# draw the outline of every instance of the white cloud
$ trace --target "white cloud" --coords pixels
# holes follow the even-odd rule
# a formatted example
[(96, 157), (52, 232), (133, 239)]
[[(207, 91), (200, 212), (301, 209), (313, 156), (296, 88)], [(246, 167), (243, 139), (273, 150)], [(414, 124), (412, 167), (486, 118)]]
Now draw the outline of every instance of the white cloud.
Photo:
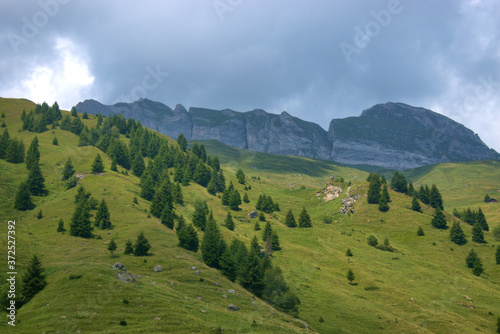
[(62, 109), (69, 109), (79, 101), (86, 98), (94, 80), (94, 78), (90, 72), (83, 50), (69, 38), (57, 38), (54, 45), (55, 57), (50, 63), (42, 64), (37, 64), (29, 69), (25, 79), (20, 81), (17, 85), (0, 93), (1, 96), (10, 97), (20, 97), (29, 99), (37, 103), (47, 102), (51, 104), (56, 100)]

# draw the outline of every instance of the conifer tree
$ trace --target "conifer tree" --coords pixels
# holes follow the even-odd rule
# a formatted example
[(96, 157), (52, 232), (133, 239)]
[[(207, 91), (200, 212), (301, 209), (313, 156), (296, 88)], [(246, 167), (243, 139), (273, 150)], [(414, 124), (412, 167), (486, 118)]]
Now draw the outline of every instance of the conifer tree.
[(254, 230), (256, 231), (261, 230), (261, 228), (258, 221), (256, 223), (255, 221)]
[(417, 195), (417, 194), (412, 182), (410, 182), (408, 186), (407, 195), (409, 196), (413, 196)]
[(230, 206), (230, 196), (234, 189), (232, 182), (230, 182), (229, 186), (224, 189), (221, 200), (222, 200), (222, 205)]
[(220, 233), (217, 227), (215, 220), (213, 218), (208, 220), (203, 239), (201, 246), (202, 257), (205, 264), (211, 267), (215, 268), (219, 268), (219, 260), (225, 247), (224, 242)]
[(243, 184), (245, 183), (245, 175), (242, 169), (240, 168), (239, 168), (236, 173), (236, 176), (238, 180), (238, 183)]
[(64, 222), (62, 218), (61, 218), (58, 223), (57, 233), (58, 232), (64, 232), (65, 230), (64, 226)]
[(465, 235), (458, 222), (454, 222), (450, 230), (450, 237), (451, 241), (458, 245), (463, 245), (467, 243), (467, 241)]
[(477, 213), (476, 216), (476, 223), (480, 225), (484, 231), (489, 231), (489, 227), (485, 216), (481, 208), (479, 208)]
[(260, 221), (266, 221), (266, 218), (263, 212), (262, 211), (260, 212), (258, 217)]
[(173, 186), (172, 190), (172, 194), (173, 200), (176, 204), (183, 205), (184, 203), (183, 194), (181, 186), (179, 182), (176, 182)]
[(267, 222), (264, 229), (263, 233), (262, 240), (265, 241), (271, 236), (272, 231), (273, 231), (270, 223), (268, 222)]
[(35, 206), (32, 201), (30, 193), (29, 188), (26, 182), (22, 182), (19, 187), (17, 192), (15, 196), (15, 200), (14, 205), (15, 209), (22, 211), (30, 210), (34, 208)]
[(432, 226), (439, 229), (446, 229), (447, 227), (447, 222), (445, 217), (443, 213), (440, 208), (441, 207), (437, 207), (435, 210), (435, 212), (432, 220), (431, 223)]
[(45, 180), (42, 174), (41, 170), (37, 161), (35, 161), (31, 168), (30, 172), (26, 181), (29, 188), (30, 193), (35, 196), (43, 196), (47, 194), (48, 192), (45, 187)]
[(7, 148), (5, 152), (5, 159), (7, 162), (16, 163), (23, 163), (25, 155), (24, 146), (23, 142), (18, 140), (14, 138), (14, 139), (9, 140), (9, 143)]
[(158, 218), (160, 218), (165, 206), (170, 206), (173, 210), (173, 200), (170, 181), (167, 176), (164, 181), (160, 187), (156, 190), (155, 194), (151, 203), (150, 210), (151, 214)]
[(0, 159), (4, 159), (6, 157), (6, 153), (8, 146), (9, 148), (10, 139), (9, 134), (7, 129), (5, 129), (3, 133), (2, 137), (0, 137)]
[(28, 170), (31, 170), (35, 164), (39, 164), (40, 158), (39, 146), (39, 142), (37, 136), (35, 136), (30, 145), (26, 153), (26, 159), (25, 157), (26, 166)]
[(108, 250), (109, 250), (111, 254), (111, 258), (113, 256), (113, 252), (117, 249), (117, 246), (113, 238), (109, 243), (108, 246)]
[(52, 143), (54, 146), (58, 146), (58, 142), (57, 137), (54, 137)]
[(174, 227), (174, 213), (172, 207), (166, 205), (161, 215), (161, 217), (160, 219), (162, 224), (166, 226), (170, 229), (173, 229)]
[(260, 249), (256, 235), (252, 240), (248, 256), (243, 273), (243, 277), (241, 283), (244, 287), (254, 294), (259, 297), (261, 296), (264, 288), (264, 273), (261, 264)]
[(207, 186), (207, 192), (210, 194), (215, 196), (217, 193), (217, 185), (213, 175), (212, 173), (212, 176)]
[(132, 163), (132, 170), (135, 176), (136, 175), (137, 177), (141, 177), (145, 169), (145, 163), (141, 152), (139, 150), (136, 154), (134, 159)]
[(311, 220), (311, 219), (304, 206), (299, 216), (299, 222), (298, 226), (302, 228), (311, 227), (312, 227)]
[(272, 231), (270, 236), (269, 239), (270, 246), (272, 251), (277, 251), (281, 250), (281, 247), (279, 241), (279, 237), (276, 231)]
[(346, 256), (348, 257), (352, 257), (353, 255), (352, 251), (351, 251), (349, 247), (346, 252)]
[(71, 109), (71, 116), (76, 117), (78, 117), (77, 111), (75, 106), (74, 105)]
[(149, 242), (145, 237), (143, 232), (141, 232), (138, 236), (136, 242), (134, 246), (134, 253), (133, 251), (134, 256), (147, 256), (151, 246)]
[(20, 297), (18, 302), (22, 305), (25, 305), (27, 303), (38, 293), (47, 285), (46, 279), (46, 275), (44, 275), (44, 270), (41, 262), (35, 254), (30, 261), (26, 272), (22, 278), (22, 283), (19, 292)]
[(243, 202), (245, 203), (249, 203), (250, 201), (248, 195), (249, 194), (245, 192), (244, 196), (243, 197)]
[(211, 178), (211, 173), (210, 171), (202, 160), (199, 160), (193, 175), (193, 181), (194, 181), (204, 187), (208, 187), (207, 186)]
[(111, 171), (115, 171), (116, 172), (117, 170), (117, 166), (116, 161), (114, 158), (111, 163), (110, 169)]
[(297, 226), (292, 210), (290, 209), (287, 213), (285, 220), (285, 225), (291, 228), (293, 228)]
[(228, 212), (225, 221), (225, 225), (229, 230), (234, 231), (234, 226), (235, 228), (234, 222), (233, 220), (230, 212)]
[(140, 183), (141, 191), (140, 196), (145, 199), (151, 201), (155, 195), (155, 182), (152, 177), (150, 172), (147, 169), (143, 174), (141, 178)]
[(435, 184), (433, 184), (430, 191), (430, 195), (429, 198), (430, 204), (433, 208), (437, 208), (438, 206), (442, 211), (444, 208), (441, 194), (440, 193)]
[(92, 173), (96, 174), (101, 173), (104, 171), (104, 165), (101, 157), (98, 153), (92, 165)]
[(217, 155), (216, 155), (211, 159), (211, 163), (210, 165), (214, 170), (218, 172), (220, 169), (220, 163), (219, 159)]
[(478, 257), (476, 251), (475, 253), (474, 249), (471, 249), (471, 250), (465, 260), (468, 268), (473, 268), (475, 262), (477, 257)]
[(206, 202), (202, 202), (196, 201), (194, 204), (195, 212), (194, 210), (192, 221), (194, 226), (195, 226), (201, 230), (204, 231), (207, 223), (207, 219), (208, 209)]
[(229, 247), (226, 247), (219, 260), (220, 268), (222, 274), (231, 281), (233, 282), (236, 280), (237, 272), (237, 266), (234, 260), (233, 256)]
[(477, 223), (473, 225), (472, 232), (472, 241), (478, 243), (485, 243), (483, 231), (482, 227)]
[(495, 256), (496, 264), (499, 265), (500, 263), (500, 245), (497, 245)]
[(133, 249), (132, 243), (129, 239), (126, 243), (124, 253), (125, 255), (132, 254), (133, 254), (134, 250)]
[(379, 207), (378, 207), (381, 212), (387, 212), (389, 210), (389, 206), (386, 197), (382, 196), (381, 197), (379, 200)]
[(480, 276), (484, 271), (483, 265), (481, 259), (478, 257), (477, 256), (474, 262), (472, 270), (474, 275), (476, 276)]
[(348, 280), (350, 285), (351, 283), (352, 285), (352, 282), (355, 278), (355, 276), (352, 270), (350, 268), (347, 273), (346, 277)]
[(484, 202), (489, 203), (490, 203), (491, 199), (491, 198), (487, 193), (484, 198)]
[(475, 215), (469, 207), (465, 210), (465, 211), (463, 215), (463, 221), (464, 221), (470, 225), (474, 225), (475, 221), (476, 221), (476, 217)]
[(429, 203), (430, 205), (430, 191), (427, 185), (421, 185), (420, 189), (419, 190), (419, 194), (418, 196), (421, 202), (428, 205)]
[(370, 178), (370, 183), (368, 192), (367, 197), (368, 203), (373, 204), (378, 204), (380, 199), (381, 193), (381, 191), (380, 186), (381, 186), (379, 177), (377, 173), (373, 173), (371, 177)]
[(412, 203), (412, 207), (411, 207), (413, 211), (419, 212), (421, 211), (421, 207), (419, 202), (417, 198), (415, 197), (413, 197)]
[(92, 237), (91, 229), (90, 216), (90, 206), (88, 205), (88, 201), (85, 197), (81, 202), (77, 203), (76, 207), (71, 220), (70, 227), (70, 235), (77, 237), (88, 238)]
[(391, 202), (391, 201), (388, 191), (387, 185), (384, 185), (382, 191), (381, 198), (384, 198), (387, 203)]
[(178, 135), (177, 140), (177, 142), (181, 149), (185, 152), (187, 147), (187, 141), (183, 133), (182, 132)]
[(230, 195), (229, 201), (229, 205), (231, 209), (236, 211), (239, 210), (239, 205), (242, 203), (240, 194), (238, 190), (234, 189), (233, 190)]
[(177, 230), (177, 234), (179, 241), (179, 246), (187, 250), (194, 251), (192, 252), (197, 252), (199, 248), (199, 241), (197, 233), (194, 227), (190, 224), (182, 226), (180, 229)]
[(397, 192), (403, 193), (406, 194), (407, 192), (407, 183), (406, 179), (403, 175), (398, 172), (394, 172), (396, 173), (392, 176), (390, 183), (391, 189)]
[(95, 221), (95, 226), (101, 229), (109, 229), (111, 228), (110, 215), (107, 205), (104, 199), (102, 199), (97, 210)]
[(417, 231), (417, 236), (423, 236), (425, 235), (423, 230), (421, 226), (420, 225)]

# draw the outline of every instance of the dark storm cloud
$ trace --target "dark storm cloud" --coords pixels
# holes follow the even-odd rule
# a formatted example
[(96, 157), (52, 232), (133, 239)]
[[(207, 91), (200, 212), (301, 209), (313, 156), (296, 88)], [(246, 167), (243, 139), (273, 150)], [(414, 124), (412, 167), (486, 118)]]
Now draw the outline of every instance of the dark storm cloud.
[[(500, 137), (491, 124), (498, 123), (500, 69), (499, 6), (496, 1), (357, 1), (260, 1), (238, 0), (176, 1), (80, 1), (44, 0), (30, 2), (7, 0), (0, 4), (0, 44), (2, 49), (0, 95), (20, 94), (27, 98), (38, 82), (50, 82), (49, 94), (67, 108), (85, 98), (93, 98), (107, 104), (122, 99), (144, 97), (163, 102), (172, 107), (177, 103), (218, 109), (227, 108), (243, 111), (259, 108), (278, 113), (286, 109), (290, 114), (321, 124), (325, 129), (332, 118), (356, 115), (376, 103), (398, 101), (433, 109), (457, 120), (479, 133), (490, 146), (500, 149)], [(70, 79), (79, 75), (86, 80)]]

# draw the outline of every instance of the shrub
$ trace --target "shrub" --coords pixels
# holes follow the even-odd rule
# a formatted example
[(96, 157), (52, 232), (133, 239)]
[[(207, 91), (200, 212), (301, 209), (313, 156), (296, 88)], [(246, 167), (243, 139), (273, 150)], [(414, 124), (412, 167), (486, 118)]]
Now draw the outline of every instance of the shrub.
[(66, 190), (70, 189), (76, 186), (78, 182), (79, 179), (75, 176), (74, 175), (70, 177), (65, 183)]
[(378, 245), (378, 241), (376, 237), (372, 235), (369, 235), (367, 238), (367, 242), (369, 246), (376, 247)]

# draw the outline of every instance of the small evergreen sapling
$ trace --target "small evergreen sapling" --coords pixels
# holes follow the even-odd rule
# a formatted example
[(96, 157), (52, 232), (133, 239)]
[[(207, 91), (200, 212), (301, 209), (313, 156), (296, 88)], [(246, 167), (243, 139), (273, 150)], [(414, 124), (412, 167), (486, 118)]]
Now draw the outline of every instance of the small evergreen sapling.
[(417, 198), (415, 197), (413, 197), (412, 204), (411, 210), (412, 208), (412, 210), (417, 212), (421, 212), (421, 207), (419, 202)]
[(143, 232), (141, 232), (138, 236), (136, 242), (134, 246), (134, 256), (147, 256), (151, 246), (147, 239), (145, 237)]
[(129, 254), (133, 254), (134, 250), (133, 249), (132, 243), (129, 239), (126, 243), (124, 253), (125, 255)]
[(292, 210), (290, 209), (287, 213), (285, 220), (285, 225), (291, 228), (295, 228), (297, 226)]
[(483, 231), (482, 226), (477, 223), (473, 225), (472, 232), (472, 241), (478, 243), (485, 243)]
[(348, 280), (350, 285), (351, 284), (352, 286), (352, 282), (355, 278), (355, 276), (352, 270), (350, 268), (347, 273), (346, 277)]
[(108, 250), (110, 251), (111, 255), (111, 257), (113, 257), (113, 253), (117, 248), (117, 246), (113, 238), (108, 245)]
[(58, 232), (64, 232), (65, 230), (64, 226), (64, 222), (62, 218), (61, 218), (58, 223), (57, 233)]
[(346, 256), (348, 257), (352, 257), (353, 255), (352, 251), (351, 251), (349, 247), (346, 252)]
[(225, 220), (225, 225), (229, 230), (234, 231), (234, 226), (235, 228), (234, 222), (233, 220), (230, 212), (229, 211)]
[(425, 235), (423, 230), (421, 226), (420, 225), (417, 231), (417, 236), (423, 236)]
[(92, 165), (92, 173), (96, 174), (101, 173), (104, 171), (104, 165), (101, 157), (98, 153)]

